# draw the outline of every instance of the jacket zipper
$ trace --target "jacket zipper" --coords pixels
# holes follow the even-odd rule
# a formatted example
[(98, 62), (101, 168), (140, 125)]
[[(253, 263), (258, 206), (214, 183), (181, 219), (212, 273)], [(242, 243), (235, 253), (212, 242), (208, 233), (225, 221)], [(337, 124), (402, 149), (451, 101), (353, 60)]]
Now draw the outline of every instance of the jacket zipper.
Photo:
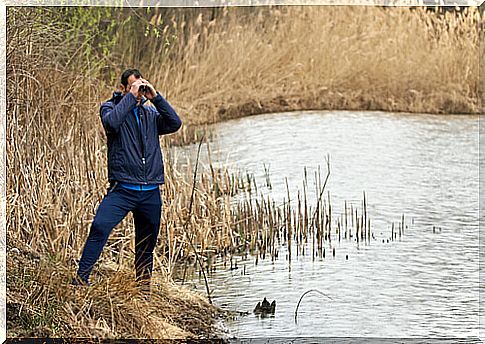
[(142, 162), (143, 168), (144, 184), (147, 184), (146, 179), (146, 160), (145, 155), (146, 157), (145, 150), (145, 146), (143, 142), (142, 123), (143, 125), (143, 114), (139, 107), (140, 117), (140, 137), (142, 149)]

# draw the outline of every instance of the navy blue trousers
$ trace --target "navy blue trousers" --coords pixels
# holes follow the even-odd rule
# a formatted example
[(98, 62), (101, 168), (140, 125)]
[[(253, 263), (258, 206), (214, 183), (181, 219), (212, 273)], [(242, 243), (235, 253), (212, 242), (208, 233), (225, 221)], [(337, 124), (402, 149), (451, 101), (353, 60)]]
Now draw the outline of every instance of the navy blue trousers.
[(156, 245), (157, 239), (159, 232), (161, 212), (161, 197), (159, 188), (152, 190), (142, 191), (132, 190), (124, 188), (119, 185), (116, 185), (109, 189), (99, 206), (91, 226), (89, 235), (85, 244), (80, 261), (77, 274), (84, 282), (88, 282), (90, 274), (104, 247), (110, 234), (115, 226), (121, 222), (130, 211), (133, 213), (135, 228), (135, 264), (136, 278), (137, 282), (150, 283), (153, 266), (153, 251)]

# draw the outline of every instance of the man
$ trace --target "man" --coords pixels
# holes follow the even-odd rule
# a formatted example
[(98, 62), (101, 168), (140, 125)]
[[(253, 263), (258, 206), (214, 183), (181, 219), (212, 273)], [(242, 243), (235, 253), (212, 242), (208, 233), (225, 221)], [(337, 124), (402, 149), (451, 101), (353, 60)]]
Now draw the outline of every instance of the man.
[[(131, 211), (133, 213), (135, 228), (135, 261), (136, 281), (143, 290), (149, 292), (153, 263), (153, 251), (156, 245), (160, 225), (161, 207), (161, 199), (159, 185), (164, 183), (164, 166), (158, 136), (175, 132), (182, 126), (181, 119), (170, 105), (141, 74), (137, 69), (127, 69), (121, 76), (120, 92), (114, 92), (112, 98), (101, 105), (100, 112), (101, 120), (107, 136), (108, 152), (108, 178), (111, 185), (99, 206), (91, 226), (90, 232), (84, 247), (76, 277), (71, 283), (75, 285), (89, 285), (89, 277), (113, 228)], [(156, 107), (142, 105), (148, 98)]]

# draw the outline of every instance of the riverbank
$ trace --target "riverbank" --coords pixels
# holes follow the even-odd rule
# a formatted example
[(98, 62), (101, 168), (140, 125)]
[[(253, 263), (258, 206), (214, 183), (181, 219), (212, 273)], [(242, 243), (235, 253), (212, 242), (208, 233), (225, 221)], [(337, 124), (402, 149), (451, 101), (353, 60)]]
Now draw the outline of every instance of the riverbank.
[[(250, 100), (241, 104), (225, 106), (221, 105), (216, 111), (216, 116), (208, 116), (208, 118), (214, 118), (216, 122), (252, 115), (277, 112), (319, 110), (335, 110), (376, 111), (442, 114), (479, 114), (477, 99), (461, 98), (454, 98), (447, 94), (435, 95), (425, 100), (423, 95), (411, 89), (407, 95), (400, 98), (376, 98), (357, 92), (344, 92), (332, 91), (325, 88), (317, 92), (309, 92), (305, 95), (299, 95), (279, 96), (272, 98), (260, 100)], [(206, 121), (199, 124), (208, 124)]]
[(270, 97), (260, 99), (246, 100), (236, 104), (207, 104), (194, 111), (209, 114), (193, 118), (187, 116), (183, 127), (179, 132), (164, 139), (167, 145), (184, 145), (198, 142), (204, 134), (211, 138), (211, 134), (204, 126), (224, 121), (260, 114), (297, 111), (321, 110), (344, 111), (375, 111), (438, 114), (458, 114), (462, 115), (479, 114), (479, 106), (477, 98), (455, 97), (446, 93), (436, 94), (426, 99), (424, 95), (412, 90), (407, 95), (400, 98), (392, 98), (374, 97), (357, 92), (333, 91), (324, 88), (318, 91), (310, 91), (304, 95), (294, 95)]
[(199, 339), (222, 338), (220, 320), (224, 315), (220, 309), (209, 304), (206, 298), (177, 285), (167, 276), (154, 275), (150, 300), (146, 300), (136, 289), (131, 271), (109, 271), (104, 265), (98, 273), (104, 277), (98, 279), (90, 288), (70, 286), (68, 280), (69, 272), (66, 267), (70, 263), (44, 253), (38, 253), (21, 244), (16, 247), (9, 246), (7, 250), (7, 338), (21, 337), (113, 339), (118, 338)]

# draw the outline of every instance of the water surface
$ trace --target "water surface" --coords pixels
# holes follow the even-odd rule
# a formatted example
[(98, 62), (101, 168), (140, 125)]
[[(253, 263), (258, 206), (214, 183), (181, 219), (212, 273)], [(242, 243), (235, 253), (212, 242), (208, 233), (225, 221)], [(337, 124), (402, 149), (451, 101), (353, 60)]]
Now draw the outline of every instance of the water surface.
[[(267, 259), (256, 265), (254, 259), (239, 262), (240, 270), (220, 270), (209, 278), (214, 302), (224, 308), (249, 311), (264, 297), (278, 302), (275, 316), (263, 319), (251, 314), (226, 324), (235, 337), (346, 336), (369, 337), (478, 336), (478, 116), (447, 116), (416, 114), (395, 114), (375, 112), (312, 111), (261, 115), (229, 121), (212, 126), (217, 138), (211, 144), (211, 158), (214, 164), (254, 174), (259, 192), (280, 201), (287, 196), (286, 179), (292, 196), (301, 191), (305, 166), (313, 199), (316, 195), (314, 176), (319, 167), (322, 180), (326, 173), (325, 157), (329, 154), (331, 174), (327, 187), (335, 214), (342, 211), (345, 200), (359, 206), (365, 191), (375, 239), (368, 245), (347, 242), (333, 243), (336, 248), (336, 256), (313, 260), (308, 254), (287, 260), (287, 247), (281, 247), (278, 260)], [(399, 222), (404, 213), (407, 230), (401, 239), (387, 243), (391, 222)], [(309, 289), (317, 289), (332, 297), (332, 301), (316, 293), (307, 294), (301, 303), (296, 325), (294, 319), (295, 308), (302, 294)], [(196, 145), (175, 149), (173, 154), (190, 156), (195, 162)], [(188, 283), (204, 292), (201, 281), (195, 277)], [(272, 188), (266, 187), (265, 168), (269, 170)], [(203, 149), (202, 164), (207, 163), (207, 152)], [(246, 276), (240, 273), (246, 264)]]

